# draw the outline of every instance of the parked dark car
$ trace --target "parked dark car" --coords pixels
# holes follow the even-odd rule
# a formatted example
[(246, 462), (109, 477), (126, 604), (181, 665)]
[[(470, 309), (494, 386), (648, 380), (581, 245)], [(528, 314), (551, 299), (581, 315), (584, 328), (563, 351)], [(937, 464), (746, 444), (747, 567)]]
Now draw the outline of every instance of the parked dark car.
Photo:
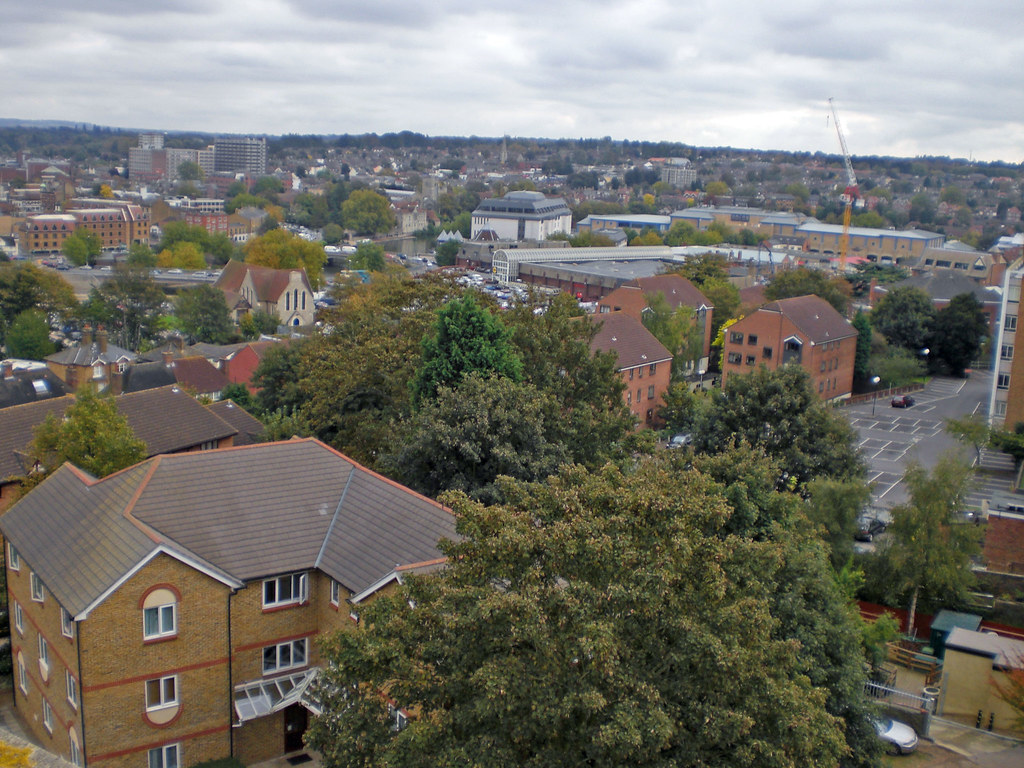
[(858, 522), (858, 528), (854, 536), (855, 540), (865, 542), (869, 542), (873, 541), (874, 537), (885, 531), (886, 527), (886, 523), (876, 518), (861, 517)]
[(914, 398), (910, 395), (903, 394), (905, 395), (897, 395), (892, 398), (891, 403), (892, 407), (903, 408), (910, 407), (915, 404)]

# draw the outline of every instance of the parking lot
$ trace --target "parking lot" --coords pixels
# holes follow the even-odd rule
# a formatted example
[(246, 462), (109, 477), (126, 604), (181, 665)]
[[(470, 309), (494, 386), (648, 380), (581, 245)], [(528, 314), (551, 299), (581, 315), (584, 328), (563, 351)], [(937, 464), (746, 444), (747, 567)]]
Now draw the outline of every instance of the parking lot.
[(973, 457), (973, 450), (960, 444), (945, 432), (944, 423), (949, 419), (984, 411), (992, 375), (986, 372), (976, 372), (968, 379), (937, 377), (931, 379), (924, 389), (913, 393), (915, 405), (905, 408), (893, 408), (888, 397), (879, 397), (875, 400), (846, 407), (843, 411), (858, 434), (860, 448), (869, 468), (868, 480), (873, 484), (872, 502), (877, 509), (886, 510), (905, 501), (908, 497), (900, 479), (909, 463), (916, 460), (925, 466), (931, 466), (945, 451), (954, 450), (970, 461)]

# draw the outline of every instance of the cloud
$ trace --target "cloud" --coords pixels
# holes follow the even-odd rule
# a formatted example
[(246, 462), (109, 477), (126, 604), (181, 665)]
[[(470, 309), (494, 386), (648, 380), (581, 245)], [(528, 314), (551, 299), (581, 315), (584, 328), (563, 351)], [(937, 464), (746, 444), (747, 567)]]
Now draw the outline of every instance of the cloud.
[(97, 0), (88, 4), (55, 0), (43, 15), (26, 3), (5, 10), (5, 42), (0, 51), (0, 71), (5, 72), (5, 113), (11, 117), (63, 119), (124, 126), (240, 133), (309, 133), (413, 130), (446, 135), (600, 136), (837, 153), (838, 143), (828, 117), (827, 98), (835, 96), (853, 154), (933, 154), (1021, 161), (1024, 132), (1024, 102), (1017, 97), (1024, 64), (1024, 41), (1013, 33), (1024, 20), (1024, 5), (984, 0), (967, 5), (946, 0), (867, 1), (856, 6), (831, 7), (809, 0), (789, 0), (782, 6), (757, 0), (580, 0), (503, 3), (324, 0), (172, 0), (153, 5)]

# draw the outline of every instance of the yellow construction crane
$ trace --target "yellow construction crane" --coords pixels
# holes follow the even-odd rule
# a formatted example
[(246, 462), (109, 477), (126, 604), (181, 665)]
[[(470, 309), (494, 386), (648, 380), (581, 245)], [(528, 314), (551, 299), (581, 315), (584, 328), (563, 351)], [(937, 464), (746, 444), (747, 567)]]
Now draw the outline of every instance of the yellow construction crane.
[(842, 151), (847, 178), (847, 185), (841, 198), (845, 204), (843, 219), (843, 229), (840, 241), (839, 268), (839, 273), (845, 273), (849, 243), (849, 232), (854, 204), (863, 205), (851, 159), (832, 97), (829, 102)]

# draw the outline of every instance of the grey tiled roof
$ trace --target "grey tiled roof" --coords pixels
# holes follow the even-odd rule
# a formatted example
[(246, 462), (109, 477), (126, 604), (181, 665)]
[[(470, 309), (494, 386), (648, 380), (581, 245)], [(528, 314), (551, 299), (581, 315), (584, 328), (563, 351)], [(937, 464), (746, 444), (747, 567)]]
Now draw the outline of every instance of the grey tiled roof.
[(771, 302), (762, 307), (761, 311), (779, 312), (785, 316), (805, 334), (809, 340), (818, 343), (833, 341), (857, 335), (857, 331), (848, 320), (839, 313), (826, 301), (815, 295), (806, 295)]
[(233, 443), (236, 447), (256, 443), (265, 432), (265, 427), (261, 422), (232, 400), (220, 400), (205, 407), (237, 431)]
[(591, 342), (591, 349), (595, 350), (617, 353), (617, 369), (621, 370), (638, 366), (672, 359), (672, 354), (640, 321), (629, 315), (621, 312), (613, 312), (588, 316), (592, 322), (601, 326)]
[(67, 609), (79, 612), (160, 545), (182, 553), (239, 581), (318, 567), (353, 593), (361, 592), (399, 567), (440, 559), (439, 539), (455, 537), (454, 516), (441, 506), (358, 465), (317, 440), (307, 439), (210, 451), (159, 456), (90, 485), (66, 465), (0, 517), (0, 528)]

